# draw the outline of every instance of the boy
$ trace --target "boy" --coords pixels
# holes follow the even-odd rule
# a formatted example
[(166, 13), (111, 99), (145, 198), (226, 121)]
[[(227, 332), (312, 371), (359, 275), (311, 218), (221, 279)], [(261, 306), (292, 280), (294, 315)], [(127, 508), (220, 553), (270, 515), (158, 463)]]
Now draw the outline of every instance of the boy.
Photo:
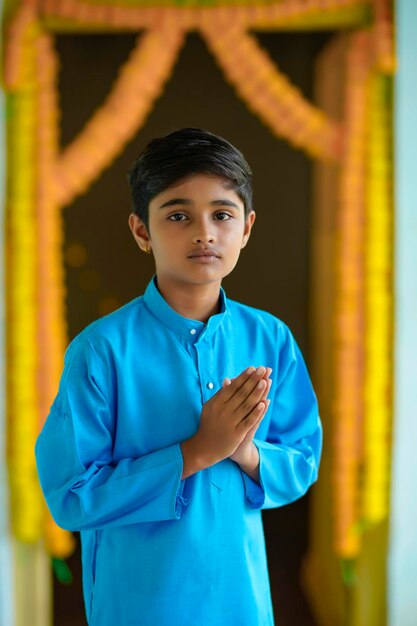
[(228, 299), (220, 282), (235, 267), (241, 250), (247, 243), (256, 215), (252, 208), (251, 171), (242, 154), (226, 140), (202, 129), (186, 128), (152, 141), (134, 164), (129, 174), (133, 205), (128, 224), (141, 250), (153, 253), (156, 270), (143, 295), (87, 326), (68, 346), (59, 389), (35, 448), (41, 485), (52, 514), (60, 526), (80, 533), (82, 545), (83, 589), (87, 619), (90, 626), (265, 626), (274, 624), (261, 515), (261, 509), (281, 506), (302, 496), (317, 478), (322, 442), (322, 431), (316, 399), (303, 358), (289, 328), (272, 314)]

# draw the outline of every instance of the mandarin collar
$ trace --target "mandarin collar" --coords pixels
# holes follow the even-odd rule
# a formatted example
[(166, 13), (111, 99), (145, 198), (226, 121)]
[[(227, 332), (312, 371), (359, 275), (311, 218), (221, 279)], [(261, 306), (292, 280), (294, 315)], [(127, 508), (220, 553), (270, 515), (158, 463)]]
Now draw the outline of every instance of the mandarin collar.
[(159, 321), (173, 332), (194, 343), (201, 336), (211, 336), (229, 313), (229, 308), (226, 295), (224, 288), (220, 285), (220, 312), (211, 316), (208, 320), (207, 323), (182, 316), (170, 306), (160, 292), (157, 286), (157, 275), (154, 274), (148, 284), (144, 293), (143, 298), (145, 304), (148, 309)]

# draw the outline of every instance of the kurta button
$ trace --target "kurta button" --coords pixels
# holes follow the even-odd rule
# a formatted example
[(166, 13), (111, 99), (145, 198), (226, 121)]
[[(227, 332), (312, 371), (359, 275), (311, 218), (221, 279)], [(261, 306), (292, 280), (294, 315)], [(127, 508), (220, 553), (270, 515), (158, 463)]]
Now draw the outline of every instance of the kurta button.
[(194, 335), (196, 332), (196, 328), (195, 330), (194, 328), (190, 330), (190, 334)]
[(209, 382), (208, 381), (207, 386), (209, 389), (213, 389), (214, 386), (212, 382)]

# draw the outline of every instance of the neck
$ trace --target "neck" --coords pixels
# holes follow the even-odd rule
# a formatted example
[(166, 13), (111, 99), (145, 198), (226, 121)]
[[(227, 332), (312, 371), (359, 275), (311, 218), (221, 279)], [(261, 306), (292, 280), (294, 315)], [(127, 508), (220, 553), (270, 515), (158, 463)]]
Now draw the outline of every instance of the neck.
[(168, 280), (164, 277), (157, 276), (157, 286), (160, 293), (171, 307), (178, 313), (184, 317), (205, 322), (213, 315), (219, 313), (220, 307), (220, 287), (221, 281), (205, 284), (195, 284), (179, 282), (174, 282), (170, 279)]

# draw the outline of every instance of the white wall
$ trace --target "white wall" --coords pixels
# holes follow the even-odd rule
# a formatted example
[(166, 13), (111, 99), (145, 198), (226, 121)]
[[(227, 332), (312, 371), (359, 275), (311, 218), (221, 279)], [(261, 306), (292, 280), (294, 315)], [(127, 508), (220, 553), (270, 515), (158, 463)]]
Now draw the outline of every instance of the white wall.
[(395, 204), (396, 208), (395, 229), (395, 349), (394, 353), (395, 383), (393, 446), (393, 460), (388, 571), (388, 626), (417, 626), (417, 620), (417, 4), (416, 0), (397, 0), (396, 5), (398, 70), (395, 80)]

